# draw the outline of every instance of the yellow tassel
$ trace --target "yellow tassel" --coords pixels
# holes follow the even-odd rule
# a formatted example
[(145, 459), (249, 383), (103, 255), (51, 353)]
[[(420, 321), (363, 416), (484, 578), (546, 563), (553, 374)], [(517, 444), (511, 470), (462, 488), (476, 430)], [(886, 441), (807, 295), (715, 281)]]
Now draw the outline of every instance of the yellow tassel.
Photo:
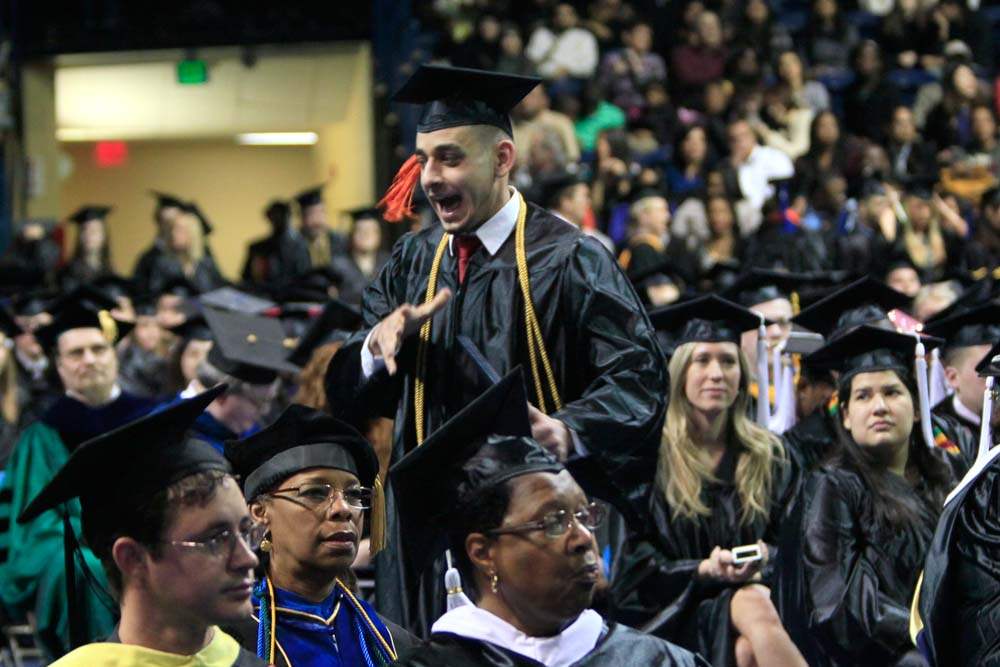
[(383, 485), (379, 475), (376, 475), (374, 482), (373, 498), (370, 516), (371, 525), (370, 528), (370, 551), (371, 555), (375, 555), (385, 547), (386, 520), (386, 505)]
[(108, 310), (99, 310), (97, 314), (103, 337), (111, 344), (114, 345), (118, 337), (118, 328), (117, 323)]

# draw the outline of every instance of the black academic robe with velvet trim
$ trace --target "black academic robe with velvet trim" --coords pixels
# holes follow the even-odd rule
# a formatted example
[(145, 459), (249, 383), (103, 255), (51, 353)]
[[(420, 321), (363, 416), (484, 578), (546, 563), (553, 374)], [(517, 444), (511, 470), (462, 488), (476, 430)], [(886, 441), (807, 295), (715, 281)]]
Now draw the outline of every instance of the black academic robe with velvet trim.
[(934, 667), (957, 665), (1000, 665), (1000, 515), (1000, 459), (995, 458), (945, 505), (927, 554), (917, 608), (923, 627), (916, 644)]
[[(526, 242), (532, 299), (564, 407), (559, 412), (551, 412), (551, 398), (546, 394), (549, 411), (577, 434), (583, 447), (610, 469), (618, 468), (624, 456), (634, 456), (649, 462), (643, 469), (652, 481), (667, 390), (665, 369), (652, 327), (636, 293), (610, 253), (599, 242), (541, 208), (528, 203)], [(471, 256), (464, 285), (457, 285), (457, 259), (445, 250), (438, 278), (437, 289), (450, 288), (454, 297), (434, 318), (427, 358), (426, 433), (434, 431), (486, 388), (475, 373), (459, 366), (456, 336), (467, 335), (501, 376), (521, 365), (531, 378), (524, 310), (515, 260), (515, 235), (513, 231), (493, 257), (482, 247)], [(413, 390), (417, 335), (405, 340), (399, 359), (401, 372), (392, 378), (383, 370), (362, 385), (360, 348), (369, 330), (400, 305), (423, 303), (435, 250), (444, 232), (439, 225), (400, 238), (383, 270), (364, 293), (363, 314), (367, 328), (350, 339), (332, 361), (327, 376), (327, 395), (334, 413), (353, 422), (378, 414), (397, 418), (393, 461), (416, 446), (413, 410)], [(389, 549), (378, 556), (378, 611), (423, 636), (444, 608), (442, 570), (429, 574), (431, 606), (418, 604), (417, 583), (403, 581), (401, 545), (395, 540), (394, 500), (389, 493)], [(530, 378), (529, 399), (537, 403)]]
[[(573, 663), (573, 667), (623, 666), (636, 667), (709, 667), (708, 663), (699, 656), (667, 642), (622, 625), (611, 624), (594, 649), (577, 662)], [(434, 633), (427, 642), (404, 654), (393, 664), (402, 667), (544, 667), (541, 663), (491, 643), (463, 637), (450, 633)]]
[[(741, 587), (697, 578), (698, 565), (718, 546), (727, 549), (763, 541), (769, 545), (770, 561), (775, 561), (781, 526), (797, 501), (800, 484), (799, 467), (792, 456), (774, 463), (769, 515), (746, 522), (741, 521), (743, 504), (734, 480), (740, 455), (735, 446), (729, 446), (714, 473), (717, 480), (703, 484), (701, 498), (712, 514), (698, 518), (675, 517), (658, 485), (650, 496), (650, 512), (654, 520), (646, 532), (634, 535), (612, 584), (613, 607), (612, 618), (650, 631), (660, 637), (703, 655), (716, 667), (735, 665), (734, 649), (736, 636), (730, 620), (730, 606), (733, 594)], [(770, 585), (771, 567), (762, 572), (764, 585)]]

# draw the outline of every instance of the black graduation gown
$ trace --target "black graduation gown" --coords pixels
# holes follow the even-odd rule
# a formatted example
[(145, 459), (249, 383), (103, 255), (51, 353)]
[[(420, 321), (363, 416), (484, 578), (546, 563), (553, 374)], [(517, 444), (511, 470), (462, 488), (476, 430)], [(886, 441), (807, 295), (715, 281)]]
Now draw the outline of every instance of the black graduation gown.
[(970, 484), (958, 492), (944, 507), (927, 555), (918, 605), (919, 614), (924, 626), (916, 642), (930, 663), (936, 667), (955, 665), (1000, 665), (1000, 547), (1000, 459), (994, 458)]
[[(796, 502), (799, 486), (798, 466), (791, 457), (775, 464), (769, 516), (746, 523), (741, 522), (742, 503), (734, 480), (738, 456), (735, 447), (729, 447), (714, 473), (718, 481), (703, 485), (702, 500), (711, 511), (711, 515), (694, 519), (674, 518), (658, 485), (650, 496), (653, 534), (636, 535), (630, 542), (619, 573), (611, 585), (615, 610), (611, 617), (640, 628), (656, 618), (661, 623), (650, 632), (703, 655), (716, 667), (736, 664), (734, 653), (735, 636), (730, 620), (731, 597), (739, 587), (697, 579), (697, 568), (716, 546), (727, 548), (755, 543), (760, 539), (769, 545), (771, 561), (775, 559), (781, 525)], [(769, 586), (772, 574), (768, 566), (763, 573), (762, 583)]]
[[(528, 203), (526, 245), (534, 307), (565, 407), (554, 415), (575, 432), (584, 448), (610, 467), (627, 455), (645, 459), (650, 480), (655, 463), (667, 389), (664, 364), (647, 316), (626, 276), (599, 242), (541, 208)], [(524, 308), (517, 280), (514, 232), (492, 257), (481, 247), (470, 259), (464, 286), (457, 286), (457, 259), (445, 250), (438, 278), (438, 289), (451, 288), (454, 297), (433, 319), (431, 342), (428, 347), (426, 395), (426, 433), (430, 433), (485, 389), (477, 379), (456, 369), (456, 335), (467, 335), (500, 375), (522, 365), (530, 378)], [(332, 361), (326, 378), (329, 404), (337, 415), (354, 422), (377, 413), (397, 417), (393, 461), (415, 447), (412, 395), (416, 334), (405, 342), (399, 358), (401, 371), (392, 379), (383, 370), (361, 385), (360, 350), (369, 329), (400, 305), (423, 303), (434, 252), (444, 232), (439, 225), (401, 237), (386, 265), (365, 292), (363, 310), (367, 329), (353, 336)], [(423, 637), (444, 606), (442, 570), (426, 574), (431, 586), (430, 603), (420, 605), (414, 583), (405, 581), (393, 509), (395, 500), (389, 492), (389, 548), (377, 556), (377, 610)], [(536, 400), (529, 385), (529, 398)]]
[(381, 251), (377, 255), (374, 268), (373, 275), (367, 275), (360, 268), (350, 254), (346, 254), (334, 257), (330, 266), (339, 278), (338, 297), (341, 301), (356, 306), (361, 304), (364, 291), (388, 260), (389, 254)]
[[(708, 663), (700, 657), (667, 642), (619, 624), (611, 624), (593, 650), (577, 662), (573, 663), (573, 667), (587, 667), (629, 665), (633, 667), (708, 667)], [(484, 666), (507, 667), (543, 667), (541, 663), (488, 642), (459, 636), (451, 633), (434, 633), (427, 642), (404, 654), (393, 664), (402, 667), (477, 667)]]
[(193, 275), (187, 276), (179, 262), (171, 255), (167, 253), (161, 253), (154, 260), (146, 283), (139, 283), (137, 275), (136, 284), (142, 293), (149, 294), (160, 294), (172, 280), (185, 276), (200, 293), (208, 292), (225, 286), (227, 282), (222, 276), (211, 254), (206, 252), (195, 268)]
[(164, 243), (161, 239), (157, 238), (150, 247), (142, 253), (137, 261), (132, 274), (133, 283), (140, 292), (148, 293), (148, 287), (152, 281), (153, 277), (154, 267), (157, 263), (160, 257), (164, 255)]
[[(966, 458), (974, 461), (977, 453), (980, 434), (980, 424), (969, 420), (958, 413), (954, 408), (953, 397), (949, 396), (937, 404), (932, 410), (932, 415), (939, 418), (944, 422), (952, 425), (956, 433), (964, 433), (966, 437), (962, 438), (957, 444), (961, 447), (969, 446), (973, 449), (963, 450)], [(1000, 429), (994, 429), (993, 434), (993, 443), (997, 444), (1000, 440)]]
[(273, 294), (310, 269), (310, 262), (308, 250), (304, 242), (294, 230), (289, 229), (284, 232), (275, 234), (250, 244), (242, 273), (242, 279), (244, 283), (258, 287)]
[(921, 508), (920, 518), (910, 527), (889, 529), (875, 524), (869, 488), (855, 472), (829, 464), (813, 472), (807, 480), (801, 504), (781, 537), (781, 555), (776, 565), (780, 588), (772, 592), (785, 627), (811, 666), (882, 667), (895, 664), (914, 648), (909, 638), (909, 605), (937, 522), (938, 511), (922, 499), (922, 489), (913, 487), (893, 475), (888, 479), (896, 495), (913, 497)]

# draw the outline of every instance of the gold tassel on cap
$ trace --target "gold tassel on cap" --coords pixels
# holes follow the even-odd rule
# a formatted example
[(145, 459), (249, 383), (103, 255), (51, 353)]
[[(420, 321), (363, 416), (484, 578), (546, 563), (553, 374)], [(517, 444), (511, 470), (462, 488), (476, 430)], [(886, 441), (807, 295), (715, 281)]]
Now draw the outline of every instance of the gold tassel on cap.
[(376, 475), (374, 483), (372, 506), (370, 514), (370, 554), (375, 555), (385, 547), (386, 539), (386, 507), (384, 490), (382, 482), (379, 475)]
[(97, 314), (103, 337), (111, 344), (114, 345), (118, 337), (118, 328), (117, 323), (108, 310), (99, 310)]

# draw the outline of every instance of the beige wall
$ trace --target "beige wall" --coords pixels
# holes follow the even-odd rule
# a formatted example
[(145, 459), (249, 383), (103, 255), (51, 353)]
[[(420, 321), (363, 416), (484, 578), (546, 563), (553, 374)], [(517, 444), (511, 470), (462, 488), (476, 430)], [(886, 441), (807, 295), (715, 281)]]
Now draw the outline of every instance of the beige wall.
[(148, 195), (148, 189), (157, 189), (196, 201), (216, 228), (209, 241), (222, 271), (228, 278), (237, 278), (241, 269), (247, 243), (252, 239), (267, 234), (268, 228), (261, 212), (273, 197), (287, 197), (314, 182), (316, 177), (312, 147), (243, 147), (229, 141), (166, 142), (129, 142), (128, 163), (120, 167), (99, 168), (93, 163), (93, 143), (66, 143), (61, 148), (72, 160), (73, 172), (63, 183), (60, 201), (62, 219), (86, 203), (114, 205), (115, 209), (108, 219), (113, 261), (118, 272), (129, 275), (138, 256), (153, 240), (155, 229), (152, 219), (154, 199)]
[(14, 217), (53, 218), (58, 215), (60, 194), (58, 148), (56, 136), (54, 69), (50, 62), (38, 62), (29, 64), (22, 68), (22, 109), (25, 120), (24, 147), (28, 165), (27, 174), (18, 174), (17, 192), (21, 192), (20, 179), (27, 178), (27, 201), (15, 198)]

